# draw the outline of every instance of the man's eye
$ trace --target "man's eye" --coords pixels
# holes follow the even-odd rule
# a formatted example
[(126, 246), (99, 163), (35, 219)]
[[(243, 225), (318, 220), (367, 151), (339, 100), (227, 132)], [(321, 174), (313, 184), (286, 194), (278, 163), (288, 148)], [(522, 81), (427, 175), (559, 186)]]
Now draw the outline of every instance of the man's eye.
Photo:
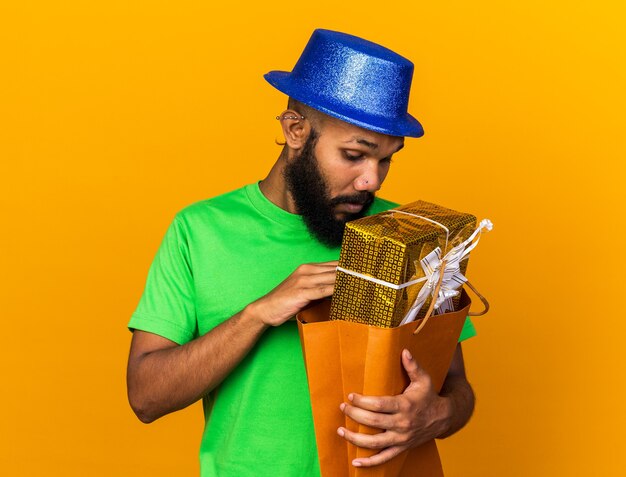
[(344, 155), (347, 160), (354, 161), (358, 160), (364, 157), (364, 154), (360, 153), (350, 153), (346, 151), (344, 151)]

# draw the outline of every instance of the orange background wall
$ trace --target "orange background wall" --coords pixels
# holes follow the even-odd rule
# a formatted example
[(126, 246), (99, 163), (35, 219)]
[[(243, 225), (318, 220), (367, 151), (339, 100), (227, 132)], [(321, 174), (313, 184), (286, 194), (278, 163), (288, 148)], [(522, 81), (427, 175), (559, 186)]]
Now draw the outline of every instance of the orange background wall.
[(195, 475), (202, 418), (199, 405), (145, 427), (133, 416), (125, 397), (125, 364), (131, 335), (125, 327), (143, 289), (146, 272), (169, 221), (180, 207), (262, 178), (278, 154), (279, 127), (273, 118), (284, 109), (286, 98), (266, 84), (261, 75), (272, 69), (291, 69), (315, 26), (342, 30), (377, 41), (412, 59), (417, 64), (410, 110), (424, 123), (426, 137), (410, 141), (396, 159), (381, 195), (403, 203), (422, 198), (491, 218), (496, 226), (474, 253), (468, 276), (492, 301), (492, 313), (475, 321), (480, 335), (465, 345), (467, 368), (478, 397), (475, 415), (465, 430), (441, 444), (447, 476), (623, 476), (626, 468), (623, 433), (626, 424), (624, 370), (624, 244), (625, 122), (624, 3), (563, 1), (392, 2), (350, 1), (215, 3), (203, 1), (5, 2), (0, 9), (0, 309), (2, 328), (0, 418), (0, 465), (3, 474), (28, 476)]

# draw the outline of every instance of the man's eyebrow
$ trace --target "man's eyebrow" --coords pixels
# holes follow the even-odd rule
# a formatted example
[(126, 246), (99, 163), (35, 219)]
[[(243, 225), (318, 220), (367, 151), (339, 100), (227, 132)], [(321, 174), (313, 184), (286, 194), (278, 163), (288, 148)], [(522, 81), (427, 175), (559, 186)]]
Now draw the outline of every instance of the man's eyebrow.
[(344, 142), (348, 143), (351, 142), (355, 142), (359, 144), (364, 145), (371, 149), (375, 149), (374, 150), (378, 148), (378, 144), (368, 141), (367, 140), (357, 136), (354, 137), (347, 141)]

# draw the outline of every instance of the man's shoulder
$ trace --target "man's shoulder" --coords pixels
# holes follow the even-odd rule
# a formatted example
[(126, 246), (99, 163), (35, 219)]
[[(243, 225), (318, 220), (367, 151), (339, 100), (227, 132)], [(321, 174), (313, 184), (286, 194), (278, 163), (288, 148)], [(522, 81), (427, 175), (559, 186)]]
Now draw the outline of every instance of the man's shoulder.
[(214, 196), (191, 204), (183, 208), (176, 214), (176, 218), (184, 222), (193, 221), (194, 219), (201, 218), (205, 219), (209, 216), (215, 214), (224, 214), (235, 213), (245, 207), (249, 206), (248, 190), (252, 185), (246, 185), (237, 189)]

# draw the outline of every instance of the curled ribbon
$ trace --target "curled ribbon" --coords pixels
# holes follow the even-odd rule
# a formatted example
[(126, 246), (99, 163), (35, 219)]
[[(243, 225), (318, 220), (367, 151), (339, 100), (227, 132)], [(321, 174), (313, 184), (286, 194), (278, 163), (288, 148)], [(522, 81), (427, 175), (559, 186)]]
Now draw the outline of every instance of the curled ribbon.
[[(439, 246), (422, 259), (420, 263), (425, 275), (423, 279), (426, 283), (421, 288), (415, 301), (399, 325), (413, 321), (426, 301), (430, 297), (435, 300), (434, 313), (439, 314), (452, 310), (452, 298), (458, 295), (461, 287), (467, 280), (460, 270), (460, 264), (478, 244), (483, 229), (490, 231), (494, 227), (490, 219), (483, 219), (477, 228), (468, 239), (453, 248), (442, 257), (442, 252)], [(436, 286), (443, 272), (443, 276), (436, 298), (434, 295)]]

